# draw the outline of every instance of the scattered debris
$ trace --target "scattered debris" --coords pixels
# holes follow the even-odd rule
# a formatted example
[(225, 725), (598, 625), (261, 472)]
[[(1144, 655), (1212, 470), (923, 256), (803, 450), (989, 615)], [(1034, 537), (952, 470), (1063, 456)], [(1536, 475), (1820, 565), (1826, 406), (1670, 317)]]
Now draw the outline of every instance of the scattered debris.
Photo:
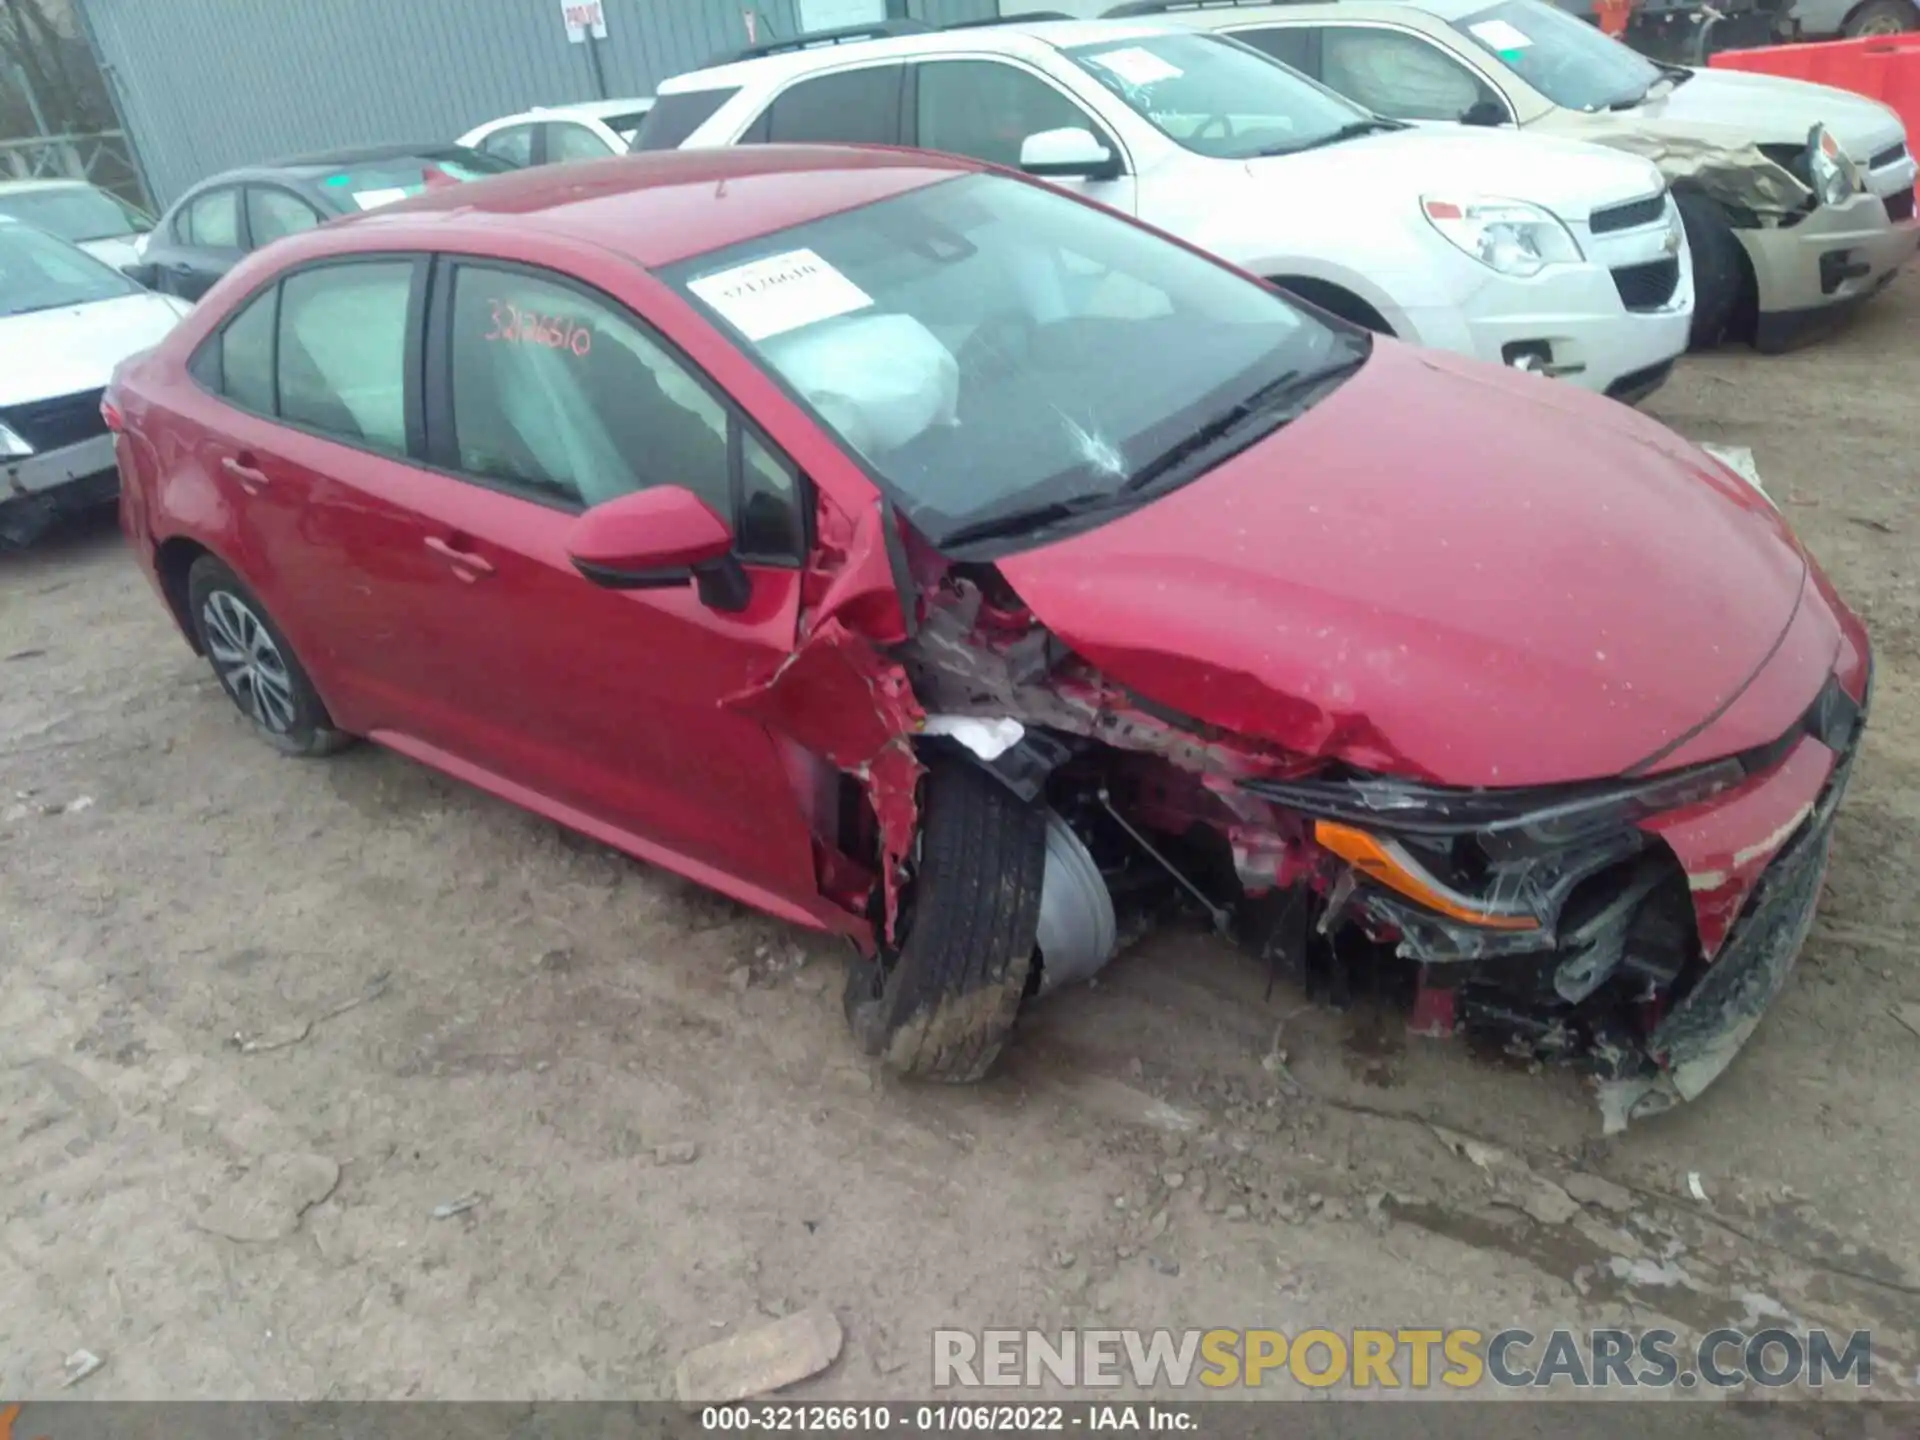
[(1228, 1205), (1222, 1213), (1226, 1220), (1237, 1223), (1246, 1221), (1250, 1215), (1249, 1209), (1245, 1204), (1236, 1203)]
[(1619, 1213), (1626, 1213), (1634, 1209), (1635, 1201), (1632, 1192), (1625, 1187), (1597, 1175), (1585, 1172), (1575, 1172), (1566, 1176), (1561, 1184), (1565, 1192), (1580, 1203)]
[(251, 1168), (196, 1219), (199, 1228), (235, 1241), (255, 1243), (279, 1239), (296, 1231), (305, 1213), (331, 1195), (340, 1178), (339, 1164), (324, 1155), (284, 1151), (266, 1156)]
[(1687, 1186), (1688, 1192), (1694, 1200), (1703, 1203), (1708, 1203), (1710, 1196), (1703, 1184), (1700, 1172), (1694, 1171), (1687, 1174)]
[(727, 987), (737, 995), (744, 995), (753, 983), (753, 973), (749, 966), (742, 964), (729, 971), (726, 977)]
[(823, 1308), (811, 1308), (701, 1347), (685, 1357), (674, 1373), (675, 1396), (684, 1404), (725, 1403), (768, 1394), (825, 1370), (839, 1357), (844, 1333), (835, 1315)]
[(1177, 1277), (1180, 1273), (1180, 1266), (1178, 1262), (1166, 1257), (1157, 1254), (1148, 1256), (1148, 1263), (1151, 1269), (1162, 1275), (1170, 1277)]
[(1535, 1175), (1521, 1198), (1521, 1207), (1530, 1217), (1543, 1224), (1556, 1225), (1565, 1224), (1581, 1211), (1580, 1203), (1573, 1198), (1566, 1189), (1546, 1178)]
[(1170, 1189), (1177, 1190), (1185, 1184), (1186, 1176), (1182, 1171), (1170, 1169), (1162, 1175), (1163, 1183)]
[(378, 974), (362, 993), (305, 1021), (288, 1024), (249, 1039), (236, 1032), (229, 1042), (243, 1054), (263, 1053), (288, 1047), (306, 1040), (317, 1026), (378, 998), (388, 988), (389, 972)]
[(433, 1219), (438, 1220), (448, 1219), (474, 1209), (482, 1203), (484, 1197), (476, 1192), (471, 1192), (457, 1199), (435, 1206), (431, 1213)]
[(45, 656), (48, 652), (43, 648), (28, 648), (8, 654), (4, 657), (6, 662), (11, 663)]
[(697, 1143), (692, 1141), (674, 1141), (654, 1146), (653, 1152), (654, 1162), (659, 1165), (681, 1165), (691, 1163), (698, 1159), (701, 1152)]
[(1878, 518), (1854, 515), (1848, 517), (1851, 523), (1884, 534), (1894, 534), (1894, 526), (1887, 522)]
[(61, 1381), (61, 1389), (70, 1388), (80, 1383), (101, 1369), (105, 1362), (102, 1357), (86, 1349), (79, 1349), (67, 1356), (64, 1363), (66, 1372)]
[(1073, 1267), (1077, 1258), (1073, 1252), (1062, 1250), (1056, 1250), (1053, 1254), (1054, 1263), (1061, 1269), (1068, 1269)]

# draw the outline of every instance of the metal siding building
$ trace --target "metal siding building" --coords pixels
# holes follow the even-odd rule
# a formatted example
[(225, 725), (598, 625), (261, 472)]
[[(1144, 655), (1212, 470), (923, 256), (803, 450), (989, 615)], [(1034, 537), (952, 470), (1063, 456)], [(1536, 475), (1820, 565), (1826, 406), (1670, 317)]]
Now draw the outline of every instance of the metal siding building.
[[(82, 15), (131, 135), (155, 201), (164, 206), (198, 179), (234, 166), (340, 145), (453, 138), (483, 120), (529, 108), (595, 98), (594, 72), (586, 45), (568, 43), (557, 0), (79, 0)], [(651, 95), (657, 82), (747, 43), (748, 13), (759, 37), (788, 36), (856, 11), (882, 9), (887, 0), (604, 0), (609, 37), (596, 46), (609, 97)], [(998, 14), (997, 0), (893, 0), (891, 10), (942, 24)]]

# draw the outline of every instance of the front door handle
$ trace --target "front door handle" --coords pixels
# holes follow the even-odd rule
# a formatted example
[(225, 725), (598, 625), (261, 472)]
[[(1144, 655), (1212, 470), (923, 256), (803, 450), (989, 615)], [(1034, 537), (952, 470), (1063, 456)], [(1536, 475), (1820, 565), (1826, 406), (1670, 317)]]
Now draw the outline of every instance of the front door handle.
[(447, 561), (457, 577), (470, 583), (493, 572), (492, 564), (479, 555), (460, 549), (443, 538), (429, 536), (424, 542), (427, 549)]
[(240, 458), (227, 457), (221, 461), (223, 470), (230, 476), (250, 495), (257, 495), (269, 486), (271, 480), (264, 472), (251, 463), (252, 457), (244, 455)]

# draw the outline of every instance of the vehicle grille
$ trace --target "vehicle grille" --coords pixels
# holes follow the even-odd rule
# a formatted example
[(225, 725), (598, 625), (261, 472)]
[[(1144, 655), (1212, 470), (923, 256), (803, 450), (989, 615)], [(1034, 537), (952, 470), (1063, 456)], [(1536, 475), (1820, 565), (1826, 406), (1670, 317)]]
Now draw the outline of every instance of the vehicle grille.
[(1630, 311), (1656, 310), (1669, 303), (1679, 283), (1679, 263), (1677, 257), (1614, 268), (1611, 273), (1623, 304)]
[(1658, 222), (1665, 214), (1666, 197), (1664, 193), (1645, 199), (1601, 208), (1592, 212), (1589, 221), (1589, 230), (1595, 234), (1609, 233)]
[(38, 453), (58, 449), (85, 441), (106, 433), (106, 426), (100, 410), (104, 390), (95, 389), (76, 394), (23, 405), (0, 411), (0, 420)]
[(1870, 157), (1869, 168), (1877, 169), (1897, 163), (1906, 157), (1907, 149), (1905, 144), (1901, 143), (1875, 153)]
[(1889, 220), (1897, 222), (1913, 218), (1915, 211), (1915, 191), (1907, 189), (1882, 198)]

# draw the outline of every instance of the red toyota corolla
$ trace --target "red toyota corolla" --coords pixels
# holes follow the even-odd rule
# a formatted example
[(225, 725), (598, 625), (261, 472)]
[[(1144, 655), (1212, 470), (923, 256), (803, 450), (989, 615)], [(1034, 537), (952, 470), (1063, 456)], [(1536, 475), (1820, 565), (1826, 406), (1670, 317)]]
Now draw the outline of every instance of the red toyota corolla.
[(286, 752), (316, 756), (363, 736), (786, 919), (853, 938), (847, 1014), (861, 1045), (904, 1071), (962, 1080), (986, 1070), (1028, 999), (1097, 971), (1136, 927), (1185, 908), (1338, 991), (1354, 965), (1404, 975), (1417, 1029), (1463, 1031), (1589, 1066), (1616, 1121), (1695, 1095), (1724, 1067), (1784, 980), (1809, 926), (1870, 686), (1867, 636), (1762, 494), (1643, 415), (1546, 381), (1369, 337), (1166, 237), (1017, 176), (913, 152), (759, 147), (650, 155), (487, 180), (280, 242), (236, 269), (159, 348), (123, 367), (106, 401), (119, 441), (124, 528), (163, 601), (259, 735)]

